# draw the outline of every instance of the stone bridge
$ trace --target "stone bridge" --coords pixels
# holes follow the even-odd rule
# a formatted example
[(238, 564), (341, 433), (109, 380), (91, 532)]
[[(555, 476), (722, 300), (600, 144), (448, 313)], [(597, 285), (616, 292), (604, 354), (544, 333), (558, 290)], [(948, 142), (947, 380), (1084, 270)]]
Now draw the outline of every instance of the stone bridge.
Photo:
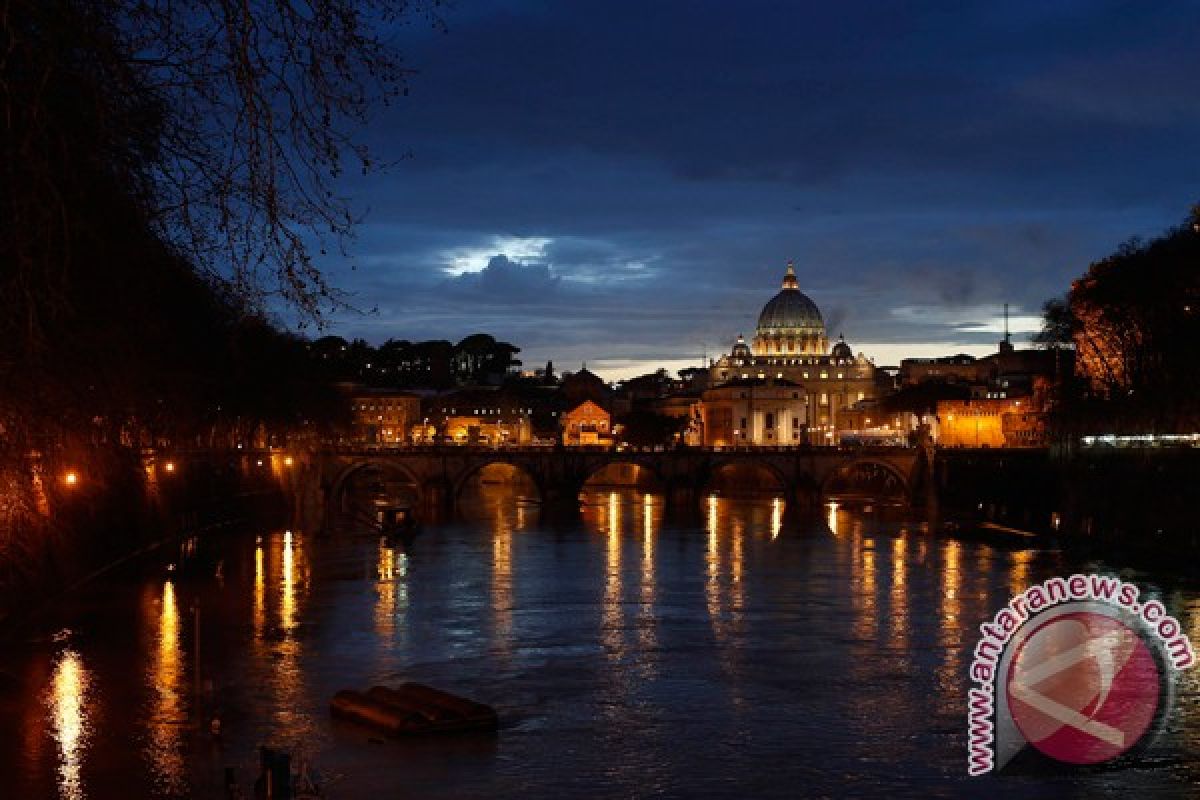
[(825, 496), (842, 493), (913, 501), (927, 488), (928, 459), (921, 448), (883, 447), (824, 447), (719, 449), (687, 448), (658, 451), (616, 451), (608, 449), (502, 448), (453, 446), (430, 448), (413, 447), (336, 449), (312, 454), (310, 473), (319, 487), (321, 509), (327, 514), (341, 507), (349, 479), (363, 471), (375, 472), (410, 488), (424, 514), (452, 513), (465, 486), (489, 464), (507, 464), (525, 473), (536, 488), (544, 508), (578, 511), (578, 498), (586, 482), (610, 465), (636, 465), (645, 470), (673, 507), (695, 507), (731, 467), (754, 468), (772, 481), (762, 487), (781, 492), (792, 509), (815, 508)]

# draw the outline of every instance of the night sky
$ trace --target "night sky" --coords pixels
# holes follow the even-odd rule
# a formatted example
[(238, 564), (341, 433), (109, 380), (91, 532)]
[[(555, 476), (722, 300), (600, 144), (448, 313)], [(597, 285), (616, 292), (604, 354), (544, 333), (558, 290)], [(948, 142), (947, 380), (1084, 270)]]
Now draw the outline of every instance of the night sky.
[(778, 288), (787, 259), (794, 259), (802, 289), (821, 307), (828, 329), (883, 366), (907, 356), (992, 352), (1001, 328), (1002, 303), (1011, 302), (1018, 344), (1037, 328), (1041, 304), (1131, 235), (1149, 236), (1181, 221), (1197, 200), (1200, 157), (1200, 4), (1163, 2), (811, 3), (767, 2), (458, 2), (442, 11), (447, 33), (414, 22), (396, 34), (408, 66), (418, 69), (409, 96), (378, 114), (366, 139), (384, 160), (409, 156), (388, 171), (343, 186), (366, 217), (353, 248), (357, 270), (337, 259), (323, 263), (335, 281), (374, 315), (339, 315), (329, 332), (370, 340), (458, 338), (481, 330), (520, 345), (525, 366), (588, 367), (608, 378), (688, 365), (727, 350), (739, 331), (752, 336), (757, 312)]

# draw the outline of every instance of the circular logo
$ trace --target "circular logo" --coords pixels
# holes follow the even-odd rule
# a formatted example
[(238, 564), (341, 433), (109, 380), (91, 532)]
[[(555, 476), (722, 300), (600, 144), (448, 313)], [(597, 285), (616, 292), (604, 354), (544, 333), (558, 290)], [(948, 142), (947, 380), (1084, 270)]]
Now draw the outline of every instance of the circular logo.
[(1149, 730), (1160, 704), (1161, 674), (1157, 662), (1140, 635), (1118, 619), (1096, 613), (1081, 611), (1061, 615), (1042, 624), (1022, 643), (1010, 666), (1006, 687), (1012, 719), (1026, 740), (1044, 754), (1059, 761), (1077, 764), (1095, 764), (1118, 757), (1135, 746)]

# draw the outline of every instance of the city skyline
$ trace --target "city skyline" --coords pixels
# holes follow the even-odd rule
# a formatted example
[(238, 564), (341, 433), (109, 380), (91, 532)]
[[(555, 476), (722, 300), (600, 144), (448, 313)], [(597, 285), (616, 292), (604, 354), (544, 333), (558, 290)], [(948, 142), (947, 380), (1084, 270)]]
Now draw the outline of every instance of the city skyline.
[(904, 10), (748, 7), (731, 16), (723, 5), (696, 5), (685, 18), (664, 7), (508, 4), (443, 9), (447, 33), (417, 22), (396, 34), (411, 68), (410, 94), (377, 117), (367, 135), (380, 161), (401, 159), (387, 174), (344, 181), (344, 193), (366, 212), (351, 262), (332, 257), (319, 262), (358, 307), (379, 313), (334, 315), (329, 333), (379, 342), (389, 338), (458, 338), (483, 330), (521, 346), (526, 366), (582, 364), (611, 380), (664, 366), (673, 370), (724, 352), (749, 328), (787, 259), (795, 260), (801, 288), (822, 307), (830, 331), (883, 365), (921, 356), (992, 352), (1002, 330), (1002, 305), (1011, 304), (1013, 340), (1022, 345), (1038, 324), (1041, 304), (1131, 235), (1152, 236), (1183, 218), (1191, 201), (1189, 153), (1167, 143), (1191, 140), (1200, 129), (1183, 66), (1197, 61), (1180, 20), (1197, 18), (1196, 9), (1171, 4), (1150, 9), (1040, 4), (962, 7), (950, 12), (906, 4)]

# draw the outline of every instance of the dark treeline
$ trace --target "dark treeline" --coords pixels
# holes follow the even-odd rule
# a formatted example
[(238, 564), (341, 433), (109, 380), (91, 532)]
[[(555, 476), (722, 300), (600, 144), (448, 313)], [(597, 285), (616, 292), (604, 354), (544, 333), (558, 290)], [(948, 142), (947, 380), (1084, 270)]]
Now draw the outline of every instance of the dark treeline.
[(1038, 338), (1043, 346), (1075, 349), (1075, 379), (1062, 382), (1054, 423), (1061, 436), (1089, 433), (1189, 433), (1200, 430), (1200, 368), (1196, 365), (1200, 346), (1200, 207), (1195, 208), (1187, 222), (1149, 241), (1130, 240), (1113, 254), (1093, 264), (1072, 286), (1066, 297), (1046, 304), (1044, 328)]
[(311, 346), (312, 355), (326, 376), (339, 380), (358, 382), (372, 387), (445, 389), (457, 385), (498, 385), (513, 378), (511, 371), (522, 363), (514, 357), (521, 349), (482, 332), (464, 338), (456, 344), (446, 340), (432, 340), (416, 342), (391, 339), (376, 347), (359, 338), (349, 341), (337, 336), (328, 336), (315, 340)]

